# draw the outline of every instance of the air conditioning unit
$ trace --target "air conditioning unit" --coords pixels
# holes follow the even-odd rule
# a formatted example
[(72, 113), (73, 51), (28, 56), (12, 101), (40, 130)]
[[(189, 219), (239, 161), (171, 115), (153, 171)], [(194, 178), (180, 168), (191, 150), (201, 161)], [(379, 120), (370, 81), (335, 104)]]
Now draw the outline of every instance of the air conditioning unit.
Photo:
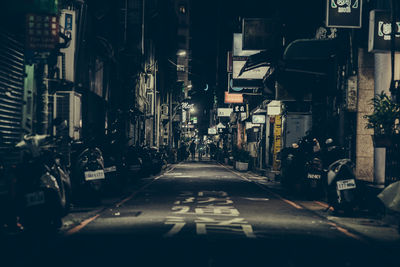
[(77, 140), (81, 138), (81, 120), (82, 116), (81, 107), (81, 96), (79, 93), (72, 91), (60, 91), (55, 94), (54, 103), (54, 118), (60, 118), (67, 121), (68, 129), (68, 134), (72, 139)]

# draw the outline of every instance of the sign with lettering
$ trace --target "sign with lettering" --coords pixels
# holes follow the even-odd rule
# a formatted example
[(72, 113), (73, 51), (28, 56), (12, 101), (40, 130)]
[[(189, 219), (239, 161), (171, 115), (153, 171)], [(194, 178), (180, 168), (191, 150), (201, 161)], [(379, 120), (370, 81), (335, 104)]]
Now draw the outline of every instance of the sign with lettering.
[(236, 113), (246, 112), (246, 106), (244, 105), (233, 105), (233, 112)]
[(326, 21), (326, 27), (347, 28), (361, 28), (362, 20), (362, 0), (327, 0)]
[(225, 103), (243, 103), (243, 94), (234, 94), (228, 93), (226, 90), (225, 93)]
[(232, 108), (218, 108), (217, 111), (217, 116), (220, 117), (230, 117), (230, 115), (232, 112)]
[[(392, 31), (391, 16), (391, 12), (387, 10), (373, 10), (370, 12), (369, 33), (368, 52), (387, 52), (391, 50), (391, 35)], [(395, 50), (400, 52), (400, 21), (397, 21), (395, 31)]]
[(282, 118), (280, 115), (276, 115), (278, 116), (275, 116), (274, 129), (274, 137), (273, 156), (273, 169), (275, 170), (279, 170), (280, 166), (280, 163), (278, 159), (278, 154), (280, 151), (282, 147)]
[(39, 51), (49, 51), (54, 49), (59, 42), (59, 35), (58, 31), (59, 25), (57, 16), (50, 15), (34, 14), (27, 14), (26, 19), (27, 30), (26, 35), (26, 47), (28, 50)]

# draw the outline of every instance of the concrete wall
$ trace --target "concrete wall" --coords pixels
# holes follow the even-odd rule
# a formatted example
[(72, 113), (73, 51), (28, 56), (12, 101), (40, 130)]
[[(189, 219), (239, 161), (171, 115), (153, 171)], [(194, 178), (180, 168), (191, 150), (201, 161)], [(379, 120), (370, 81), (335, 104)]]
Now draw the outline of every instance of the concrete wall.
[(356, 158), (356, 174), (358, 179), (370, 181), (372, 182), (374, 178), (374, 150), (371, 136), (373, 133), (373, 129), (365, 129), (366, 119), (363, 118), (364, 115), (372, 113), (372, 109), (370, 101), (374, 96), (374, 55), (363, 49), (359, 49), (358, 61), (358, 102), (357, 125)]

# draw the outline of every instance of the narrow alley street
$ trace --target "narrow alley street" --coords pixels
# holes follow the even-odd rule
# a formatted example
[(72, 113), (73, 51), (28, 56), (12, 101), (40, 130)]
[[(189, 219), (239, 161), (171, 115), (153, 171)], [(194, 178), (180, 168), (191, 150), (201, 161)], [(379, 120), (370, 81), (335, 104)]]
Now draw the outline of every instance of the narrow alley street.
[(372, 224), (373, 220), (364, 219), (364, 224), (370, 221), (369, 231), (351, 227), (350, 218), (339, 218), (330, 215), (319, 201), (300, 201), (285, 195), (276, 183), (251, 172), (237, 172), (230, 167), (206, 160), (201, 162), (188, 161), (173, 165), (163, 174), (144, 179), (139, 187), (123, 198), (111, 204), (104, 201), (105, 206), (79, 211), (80, 217), (75, 217), (75, 223), (67, 222), (77, 214), (72, 211), (70, 215), (64, 218), (64, 226), (60, 234), (42, 243), (42, 247), (24, 248), (32, 251), (23, 253), (23, 258), (19, 256), (23, 249), (19, 248), (8, 254), (21, 264), (37, 259), (39, 264), (55, 266), (398, 266), (396, 259), (398, 244), (398, 235), (390, 226)]

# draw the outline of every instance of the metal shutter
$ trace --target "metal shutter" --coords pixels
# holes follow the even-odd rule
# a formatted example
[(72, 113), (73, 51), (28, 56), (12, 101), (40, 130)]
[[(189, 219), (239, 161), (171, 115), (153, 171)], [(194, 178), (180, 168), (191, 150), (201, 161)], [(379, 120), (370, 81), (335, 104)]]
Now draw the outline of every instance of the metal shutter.
[(6, 148), (20, 140), (22, 133), (21, 120), (22, 122), (22, 108), (24, 85), (24, 57), (23, 44), (8, 34), (0, 31), (0, 138), (0, 154), (8, 164), (15, 162), (18, 158), (18, 153), (10, 153)]

